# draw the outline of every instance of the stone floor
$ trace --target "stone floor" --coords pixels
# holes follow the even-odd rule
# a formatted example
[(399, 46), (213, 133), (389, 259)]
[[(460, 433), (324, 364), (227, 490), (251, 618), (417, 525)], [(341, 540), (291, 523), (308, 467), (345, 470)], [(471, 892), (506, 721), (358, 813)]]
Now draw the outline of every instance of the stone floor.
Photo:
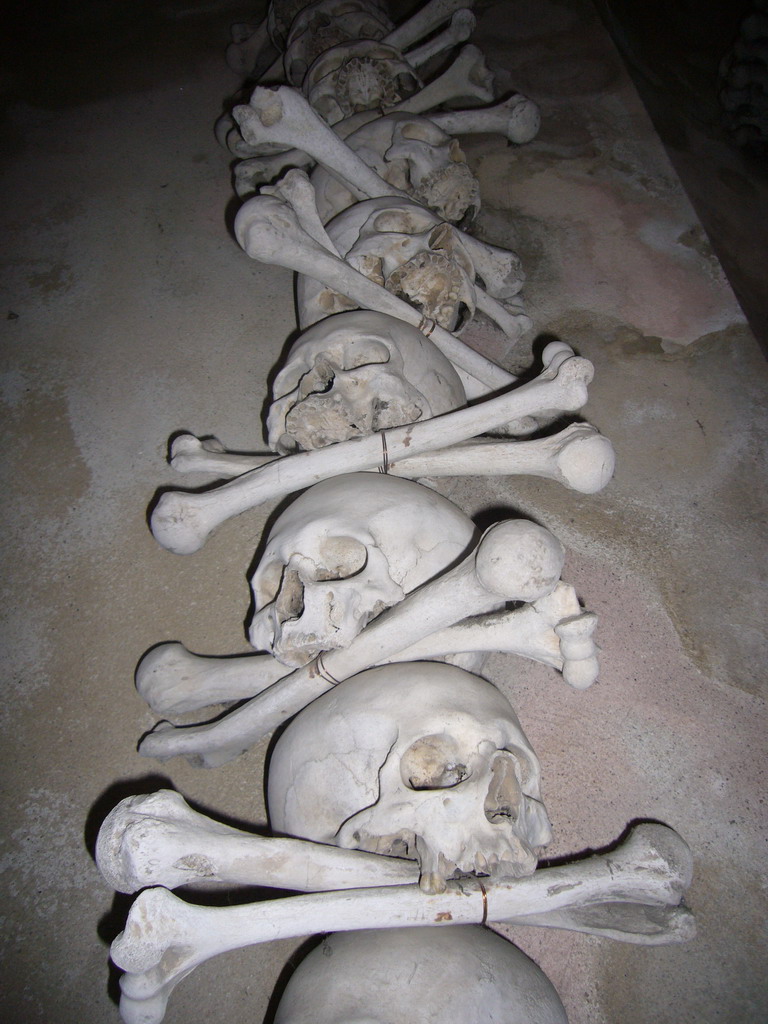
[[(213, 142), (211, 123), (238, 82), (222, 61), (228, 26), (252, 8), (208, 0), (80, 5), (63, 18), (52, 3), (35, 24), (22, 27), (2, 81), (7, 110), (2, 178), (4, 245), (2, 348), (5, 498), (2, 904), (0, 1009), (8, 1022), (117, 1022), (116, 975), (108, 969), (108, 943), (122, 927), (131, 898), (112, 895), (91, 860), (95, 833), (108, 810), (124, 795), (172, 785), (205, 811), (233, 823), (263, 825), (262, 747), (215, 771), (142, 761), (134, 745), (155, 720), (132, 688), (133, 669), (144, 650), (168, 638), (204, 653), (244, 652), (248, 568), (272, 508), (256, 510), (223, 527), (196, 556), (174, 556), (160, 549), (147, 530), (145, 514), (156, 488), (176, 482), (165, 462), (167, 437), (180, 430), (215, 434), (233, 448), (259, 448), (267, 381), (294, 323), (290, 273), (250, 262), (229, 234), (233, 204), (227, 157)], [(560, 336), (595, 363), (586, 417), (614, 440), (619, 462), (614, 482), (600, 496), (576, 496), (545, 480), (450, 481), (440, 488), (483, 523), (515, 509), (549, 526), (568, 547), (566, 577), (600, 618), (602, 679), (586, 693), (570, 692), (552, 671), (497, 654), (489, 675), (510, 697), (543, 763), (544, 795), (555, 827), (552, 858), (609, 844), (635, 819), (653, 819), (674, 826), (693, 848), (696, 870), (688, 901), (698, 920), (698, 938), (682, 946), (644, 948), (572, 933), (500, 928), (538, 961), (558, 988), (572, 1024), (758, 1024), (766, 1019), (764, 781), (766, 369), (762, 354), (617, 52), (588, 0), (481, 2), (475, 39), (506, 85), (528, 93), (542, 106), (543, 131), (530, 146), (514, 151), (490, 136), (467, 138), (465, 149), (482, 182), (482, 235), (518, 250), (528, 274), (524, 297), (539, 336)], [(261, 1021), (282, 971), (301, 941), (283, 941), (226, 955), (194, 971), (170, 998), (167, 1023)], [(703, 163), (753, 200), (745, 212), (757, 221), (763, 186), (728, 148), (707, 145), (683, 164)], [(517, 359), (496, 336), (476, 331), (475, 339), (500, 359)], [(689, 191), (705, 208), (708, 191), (701, 168)], [(729, 228), (719, 252), (738, 249), (738, 226)], [(749, 269), (759, 297), (765, 263)]]

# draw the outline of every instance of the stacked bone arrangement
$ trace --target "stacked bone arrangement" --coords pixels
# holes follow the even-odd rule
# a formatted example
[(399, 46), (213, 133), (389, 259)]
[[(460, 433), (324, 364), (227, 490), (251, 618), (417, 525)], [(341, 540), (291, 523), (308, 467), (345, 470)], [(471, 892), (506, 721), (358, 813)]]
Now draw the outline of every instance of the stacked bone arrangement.
[[(313, 953), (295, 974), (277, 1012), (279, 1022), (363, 1020), (419, 1016), (418, 1005), (445, 1008), (434, 1020), (564, 1022), (563, 1006), (541, 970), (486, 925), (504, 922), (563, 928), (646, 945), (681, 941), (693, 935), (693, 919), (681, 901), (691, 877), (690, 851), (673, 829), (657, 824), (637, 825), (615, 849), (561, 866), (536, 868), (552, 832), (542, 797), (540, 763), (506, 697), (480, 674), (489, 651), (501, 651), (548, 665), (570, 686), (586, 690), (597, 678), (596, 620), (561, 576), (564, 548), (546, 528), (522, 519), (503, 520), (481, 534), (464, 511), (420, 480), (447, 476), (534, 474), (587, 494), (601, 490), (613, 474), (611, 443), (585, 422), (547, 433), (546, 426), (583, 408), (593, 369), (561, 341), (545, 347), (539, 374), (523, 382), (461, 341), (461, 331), (477, 314), (493, 321), (513, 345), (532, 327), (518, 299), (523, 279), (519, 258), (470, 234), (480, 192), (454, 135), (492, 130), (521, 145), (537, 134), (538, 110), (520, 94), (498, 101), (480, 51), (465, 42), (475, 22), (470, 10), (450, 0), (434, 0), (396, 28), (379, 0), (273, 0), (264, 24), (238, 28), (227, 58), (233, 67), (265, 82), (218, 122), (217, 135), (236, 156), (237, 240), (249, 257), (296, 270), (300, 334), (275, 378), (264, 454), (229, 453), (220, 442), (182, 435), (171, 446), (171, 464), (178, 472), (207, 473), (219, 482), (205, 491), (166, 491), (152, 510), (151, 531), (163, 548), (192, 554), (226, 519), (300, 492), (274, 521), (251, 579), (254, 607), (249, 636), (258, 654), (221, 659), (193, 654), (177, 643), (161, 643), (141, 659), (136, 687), (155, 713), (164, 717), (211, 709), (212, 722), (183, 728), (162, 720), (138, 745), (141, 755), (217, 767), (283, 726), (270, 758), (267, 785), (271, 838), (243, 832), (197, 813), (173, 790), (125, 799), (109, 814), (100, 831), (96, 861), (115, 890), (139, 894), (111, 953), (122, 975), (121, 1013), (127, 1024), (161, 1022), (173, 987), (202, 961), (225, 951), (274, 939), (324, 933), (334, 960)], [(253, 885), (303, 893), (234, 907), (192, 906), (169, 890), (202, 881), (226, 886)], [(449, 69), (427, 78), (428, 68), (461, 46)], [(439, 110), (465, 100), (482, 108)]]

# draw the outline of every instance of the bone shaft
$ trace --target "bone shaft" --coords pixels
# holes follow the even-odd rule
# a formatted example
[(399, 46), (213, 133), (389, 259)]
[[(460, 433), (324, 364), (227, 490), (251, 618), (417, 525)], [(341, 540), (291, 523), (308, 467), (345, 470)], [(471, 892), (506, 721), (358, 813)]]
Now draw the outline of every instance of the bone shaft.
[(406, 58), (409, 64), (415, 68), (419, 68), (434, 56), (467, 39), (474, 28), (474, 19), (470, 16), (466, 21), (453, 19), (451, 24), (437, 36), (421, 46), (410, 51)]
[(530, 323), (530, 319), (521, 312), (517, 314), (511, 312), (499, 302), (478, 286), (475, 291), (477, 309), (491, 318), (504, 332), (511, 339), (516, 340)]
[[(356, 271), (342, 260), (320, 259), (308, 255), (305, 268), (297, 266), (298, 260), (292, 260), (293, 269), (319, 280), (352, 299), (363, 307), (389, 314), (418, 327), (422, 321), (422, 314), (412, 306)], [(465, 345), (462, 341), (437, 324), (430, 335), (431, 339), (447, 358), (491, 389), (501, 389), (514, 382), (516, 378), (484, 356)]]
[[(185, 858), (189, 864), (203, 863), (204, 867), (195, 875), (192, 871), (183, 884), (212, 881), (224, 884), (260, 886), (306, 892), (316, 892), (365, 887), (411, 884), (418, 881), (418, 865), (414, 862), (288, 838), (268, 838), (250, 835), (208, 835), (202, 828), (194, 838), (190, 838)], [(155, 884), (165, 884), (160, 877)]]
[[(288, 494), (334, 475), (373, 468), (382, 461), (382, 437), (376, 434), (278, 460), (210, 491), (180, 496), (177, 492), (167, 492), (160, 500), (152, 515), (152, 531), (159, 543), (178, 553), (189, 553), (199, 548), (213, 529), (227, 519), (268, 500)], [(470, 407), (422, 422), (392, 429), (386, 433), (388, 456), (394, 461), (406, 454), (419, 454), (445, 444), (457, 443), (508, 421), (538, 412), (541, 407), (541, 395), (551, 393), (554, 407), (564, 410), (580, 408), (586, 400), (586, 387), (578, 388), (568, 397), (568, 386), (559, 387), (562, 366), (554, 380), (536, 380), (515, 390)], [(590, 365), (571, 356), (574, 364)]]
[[(227, 519), (272, 498), (280, 497), (333, 475), (374, 468), (382, 459), (382, 437), (375, 435), (341, 443), (274, 462), (211, 491), (195, 494), (168, 492), (162, 496), (152, 515), (152, 532), (160, 544), (177, 553), (190, 553), (200, 548), (210, 532)], [(419, 454), (437, 447), (462, 441), (506, 422), (553, 408), (563, 411), (577, 411), (587, 400), (586, 384), (591, 379), (592, 367), (588, 361), (569, 356), (553, 371), (554, 364), (539, 378), (510, 392), (476, 405), (419, 423), (393, 429), (386, 434), (389, 457), (395, 461), (404, 454)]]
[(510, 113), (508, 109), (500, 105), (492, 108), (481, 108), (477, 110), (465, 110), (438, 112), (430, 116), (430, 120), (448, 134), (452, 135), (482, 133), (504, 133), (509, 119)]
[[(287, 89), (280, 89), (278, 95), (284, 103), (284, 118), (289, 118), (291, 113), (302, 120), (302, 130), (286, 135), (279, 131), (280, 121), (275, 129), (277, 141), (299, 148), (311, 156), (360, 199), (399, 194), (403, 194), (387, 183), (352, 150), (348, 147), (313, 109), (301, 95)], [(264, 128), (257, 112), (253, 107), (238, 107), (235, 111), (236, 116), (243, 114), (244, 118), (241, 122), (244, 137), (250, 144), (273, 140), (273, 136), (269, 130)]]
[[(328, 652), (323, 659), (326, 669), (337, 679), (346, 678), (392, 656), (407, 646), (466, 617), (488, 611), (507, 601), (529, 599), (529, 594), (520, 592), (528, 587), (531, 575), (530, 560), (534, 549), (540, 552), (537, 585), (541, 584), (541, 596), (555, 587), (562, 564), (562, 547), (546, 530), (520, 520), (509, 520), (497, 524), (486, 531), (475, 550), (453, 569), (408, 595), (402, 601), (388, 609), (355, 637), (348, 647)], [(494, 572), (490, 580), (484, 569), (489, 564)]]
[[(389, 459), (388, 471), (390, 475), (408, 479), (417, 479), (423, 477), (527, 475), (557, 480), (561, 477), (555, 461), (551, 438), (529, 441), (504, 441), (500, 440), (470, 441), (413, 456), (405, 456), (396, 460)], [(236, 454), (207, 452), (203, 450), (192, 458), (188, 456), (185, 471), (206, 472), (221, 476), (236, 477), (274, 461), (274, 454)]]
[(471, 652), (497, 652), (512, 653), (547, 665), (558, 670), (562, 669), (563, 663), (556, 635), (552, 629), (543, 629), (541, 617), (532, 606), (528, 605), (518, 609), (488, 614), (480, 618), (458, 623), (432, 633), (389, 658), (393, 662), (428, 660), (443, 655)]
[(418, 11), (409, 19), (384, 38), (383, 42), (402, 51), (411, 46), (439, 27), (456, 11), (462, 8), (469, 8), (473, 6), (474, 0), (432, 0)]

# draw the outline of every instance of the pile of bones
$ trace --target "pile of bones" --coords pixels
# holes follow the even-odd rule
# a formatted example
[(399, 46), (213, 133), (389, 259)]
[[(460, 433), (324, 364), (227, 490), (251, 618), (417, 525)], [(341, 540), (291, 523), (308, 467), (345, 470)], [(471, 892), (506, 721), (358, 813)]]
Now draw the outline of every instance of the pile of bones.
[[(248, 636), (257, 654), (219, 658), (195, 655), (176, 642), (153, 647), (137, 666), (137, 690), (162, 720), (140, 741), (139, 754), (163, 760), (180, 755), (209, 768), (228, 762), (281, 726), (266, 772), (270, 837), (234, 829), (197, 812), (174, 790), (129, 797), (112, 809), (98, 834), (97, 863), (112, 888), (138, 895), (111, 952), (122, 974), (120, 1011), (127, 1024), (158, 1024), (174, 986), (202, 961), (228, 950), (283, 937), (327, 935), (292, 977), (275, 1017), (279, 1023), (358, 1021), (563, 1022), (563, 1006), (543, 971), (488, 925), (504, 922), (570, 929), (645, 945), (682, 941), (693, 935), (693, 917), (681, 901), (691, 879), (691, 852), (677, 833), (662, 824), (637, 825), (610, 851), (535, 870), (552, 833), (541, 793), (540, 763), (506, 697), (481, 675), (488, 652), (501, 651), (548, 665), (571, 687), (586, 689), (597, 679), (596, 619), (561, 578), (564, 548), (546, 528), (520, 518), (498, 522), (482, 533), (462, 510), (422, 480), (448, 476), (534, 474), (588, 495), (606, 486), (613, 472), (613, 447), (595, 428), (574, 418), (585, 403), (593, 366), (560, 341), (550, 343), (525, 383), (463, 342), (461, 331), (481, 316), (514, 347), (533, 327), (518, 297), (524, 278), (518, 257), (471, 234), (480, 191), (455, 136), (493, 131), (522, 146), (538, 132), (538, 107), (521, 94), (499, 98), (481, 52), (467, 41), (475, 22), (467, 0), (432, 0), (399, 26), (390, 20), (383, 0), (273, 0), (263, 23), (235, 26), (227, 62), (247, 77), (242, 100), (215, 125), (218, 138), (236, 157), (236, 240), (250, 258), (295, 270), (299, 334), (274, 380), (267, 423), (269, 453), (230, 453), (217, 439), (180, 435), (171, 445), (171, 466), (215, 481), (205, 491), (167, 490), (154, 505), (150, 528), (161, 546), (179, 554), (193, 553), (228, 518), (300, 492), (273, 522), (251, 580), (254, 608)], [(187, 903), (170, 890), (199, 882), (276, 888), (298, 894), (226, 907)], [(166, 719), (208, 709), (207, 723), (181, 727)]]

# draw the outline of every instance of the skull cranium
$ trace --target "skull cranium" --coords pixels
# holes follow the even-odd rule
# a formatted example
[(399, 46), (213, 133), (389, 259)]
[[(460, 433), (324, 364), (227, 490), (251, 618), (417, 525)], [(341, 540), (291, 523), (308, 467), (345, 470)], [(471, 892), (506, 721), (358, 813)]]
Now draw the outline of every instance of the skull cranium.
[[(410, 200), (385, 197), (360, 202), (339, 214), (326, 228), (337, 250), (353, 268), (407, 301), (441, 326), (453, 332), (474, 314), (476, 302), (474, 263), (457, 230), (430, 211)], [(311, 278), (300, 276), (297, 287), (297, 301), (302, 325), (307, 326), (328, 315), (350, 308), (350, 300)]]
[(318, 57), (340, 44), (361, 39), (380, 39), (391, 31), (392, 25), (380, 5), (360, 0), (316, 0), (316, 3), (307, 4), (293, 17), (287, 37), (283, 62), (287, 80), (297, 88), (301, 88), (308, 71)]
[(311, 704), (290, 724), (275, 747), (269, 770), (268, 797), (271, 825), (277, 831), (344, 847), (419, 860), (422, 888), (431, 893), (444, 890), (446, 879), (459, 872), (517, 877), (534, 872), (538, 851), (552, 838), (549, 821), (540, 797), (540, 765), (508, 701), (492, 684), (455, 666), (424, 662), (378, 667), (349, 678)]
[(283, 454), (322, 447), (329, 444), (427, 418), (461, 407), (466, 402), (462, 384), (452, 364), (418, 329), (398, 319), (376, 311), (358, 310), (338, 314), (316, 323), (297, 339), (273, 384), (274, 397), (268, 416), (269, 446)]
[(267, 538), (265, 549), (251, 580), (255, 609), (248, 634), (254, 648), (270, 651), (281, 662), (292, 667), (304, 664), (323, 651), (347, 646), (369, 621), (421, 584), (446, 570), (464, 555), (477, 538), (476, 527), (466, 515), (443, 496), (415, 482), (373, 473), (353, 473), (323, 481), (306, 491), (278, 517)]
[(303, 960), (289, 980), (275, 1018), (275, 1024), (397, 1024), (414, 1019), (414, 1006), (420, 1009), (417, 1019), (425, 1024), (540, 1024), (567, 1024), (566, 1014), (556, 991), (542, 970), (513, 944), (489, 929), (471, 925), (454, 925), (448, 928), (405, 928), (368, 930), (331, 934)]

